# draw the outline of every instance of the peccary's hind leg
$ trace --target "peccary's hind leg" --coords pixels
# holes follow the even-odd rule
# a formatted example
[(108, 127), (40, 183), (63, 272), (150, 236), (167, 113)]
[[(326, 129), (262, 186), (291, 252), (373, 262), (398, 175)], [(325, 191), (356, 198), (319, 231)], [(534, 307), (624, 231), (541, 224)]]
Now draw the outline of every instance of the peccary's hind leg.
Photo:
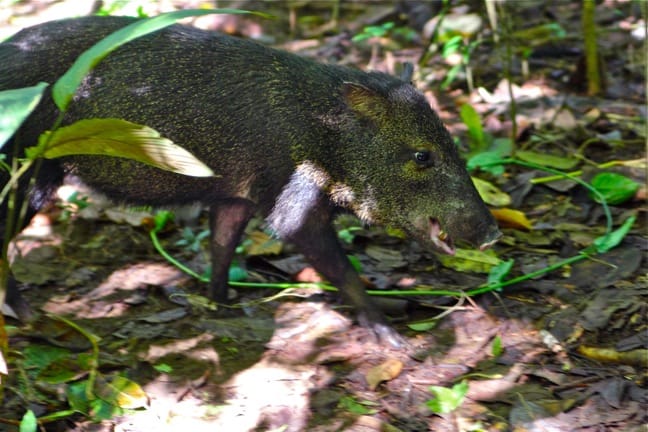
[[(0, 203), (0, 245), (6, 246), (6, 242), (10, 241), (28, 225), (36, 213), (47, 204), (51, 202), (57, 189), (63, 182), (64, 174), (57, 161), (41, 160), (39, 169), (33, 168), (18, 179), (17, 189), (13, 195), (13, 200), (7, 199)], [(10, 272), (8, 279), (6, 302), (16, 313), (21, 321), (26, 322), (31, 320), (34, 316), (32, 310), (20, 294), (16, 281)], [(3, 148), (3, 153), (8, 156), (4, 162), (11, 166), (14, 153), (18, 153), (15, 140), (12, 138)], [(9, 173), (0, 168), (0, 190), (9, 182), (11, 177)], [(39, 172), (35, 184), (29, 191), (29, 184), (35, 172)], [(21, 218), (21, 211), (26, 204), (26, 212)]]
[(212, 205), (209, 210), (211, 263), (212, 271), (209, 292), (209, 298), (222, 303), (227, 302), (229, 268), (236, 248), (247, 224), (254, 213), (254, 204), (250, 201), (243, 199), (234, 199), (225, 201), (220, 201)]
[(23, 297), (18, 289), (17, 282), (10, 273), (8, 277), (8, 282), (5, 302), (16, 314), (21, 322), (25, 323), (31, 321), (35, 315), (31, 307)]
[[(0, 247), (4, 248), (9, 246), (5, 242), (10, 242), (16, 234), (20, 233), (30, 222), (38, 210), (33, 207), (32, 203), (29, 203), (24, 217), (20, 218), (20, 209), (22, 208), (26, 195), (24, 185), (20, 185), (15, 197), (16, 198), (12, 203), (12, 210), (9, 209), (9, 200), (5, 199), (0, 205)], [(7, 287), (5, 301), (11, 308), (22, 322), (27, 322), (31, 320), (34, 314), (28, 303), (24, 299), (19, 291), (17, 282), (10, 271), (7, 277)], [(0, 182), (3, 186), (6, 182)], [(0, 260), (5, 259), (1, 255)]]
[[(7, 281), (5, 302), (15, 313), (20, 321), (24, 323), (31, 321), (34, 316), (34, 312), (20, 293), (17, 282), (10, 270), (7, 276)], [(5, 224), (10, 222), (7, 217), (8, 212), (6, 206), (5, 202), (0, 209), (0, 228), (3, 232), (0, 235), (0, 246), (5, 247), (4, 242), (9, 242), (12, 238), (4, 238), (5, 228)], [(22, 221), (18, 221), (18, 218), (12, 214), (15, 223), (21, 222), (16, 226), (15, 224), (13, 232), (18, 233), (28, 225), (36, 212), (32, 209), (28, 209), (27, 213)], [(4, 259), (1, 255), (0, 260)]]

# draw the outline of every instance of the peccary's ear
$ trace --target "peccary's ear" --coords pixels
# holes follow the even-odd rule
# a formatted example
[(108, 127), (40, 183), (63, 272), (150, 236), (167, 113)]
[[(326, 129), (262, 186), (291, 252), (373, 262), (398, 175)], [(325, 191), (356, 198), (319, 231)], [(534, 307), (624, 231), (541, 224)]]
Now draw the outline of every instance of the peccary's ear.
[(412, 83), (414, 68), (413, 64), (410, 62), (404, 62), (401, 66), (400, 79), (405, 82), (410, 83)]
[(370, 119), (378, 123), (388, 115), (388, 103), (387, 99), (376, 91), (360, 84), (348, 82), (344, 82), (342, 88), (342, 93), (345, 100), (350, 109), (362, 116)]

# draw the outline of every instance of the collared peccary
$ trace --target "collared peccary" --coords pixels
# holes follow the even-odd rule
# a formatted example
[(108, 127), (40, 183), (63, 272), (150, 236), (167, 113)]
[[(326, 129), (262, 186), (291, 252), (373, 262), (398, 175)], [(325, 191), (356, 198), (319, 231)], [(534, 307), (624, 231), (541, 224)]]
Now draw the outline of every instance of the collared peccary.
[[(338, 210), (348, 209), (365, 221), (397, 226), (423, 243), (447, 253), (453, 253), (453, 240), (463, 240), (483, 248), (494, 242), (500, 234), (494, 220), (477, 193), (457, 153), (452, 139), (425, 99), (410, 83), (391, 76), (319, 63), (249, 41), (180, 25), (176, 25), (130, 42), (107, 56), (84, 80), (66, 114), (64, 124), (87, 118), (119, 118), (150, 126), (206, 163), (220, 177), (200, 178), (179, 175), (121, 158), (82, 156), (43, 161), (31, 191), (24, 181), (20, 187), (20, 199), (29, 199), (28, 219), (44, 204), (67, 175), (72, 175), (118, 202), (159, 206), (201, 203), (209, 207), (212, 262), (211, 297), (222, 301), (226, 298), (228, 270), (236, 244), (253, 213), (262, 213), (278, 236), (295, 244), (309, 262), (335, 286), (357, 310), (359, 320), (381, 338), (397, 344), (398, 337), (369, 299), (337, 239), (330, 222)], [(0, 45), (0, 90), (30, 86), (42, 81), (54, 83), (83, 51), (107, 35), (133, 22), (129, 17), (88, 17), (50, 22), (23, 30)], [(2, 151), (11, 155), (36, 142), (38, 135), (52, 125), (58, 112), (48, 93), (12, 140)], [(18, 298), (13, 285), (8, 300)], [(1, 221), (6, 221), (6, 205), (2, 206)]]

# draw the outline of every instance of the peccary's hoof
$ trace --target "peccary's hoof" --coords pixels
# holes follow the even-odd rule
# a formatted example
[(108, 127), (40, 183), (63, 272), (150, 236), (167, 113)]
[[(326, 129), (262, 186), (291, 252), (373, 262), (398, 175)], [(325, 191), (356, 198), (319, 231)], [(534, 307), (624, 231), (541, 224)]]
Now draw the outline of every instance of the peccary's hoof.
[(379, 344), (387, 344), (391, 345), (394, 349), (402, 349), (408, 347), (409, 343), (395, 330), (390, 325), (382, 323), (374, 323), (368, 328), (370, 328), (378, 340)]
[(36, 319), (38, 315), (33, 310), (27, 301), (23, 297), (18, 290), (15, 280), (10, 279), (8, 284), (5, 304), (14, 312), (19, 321), (26, 324)]
[(397, 349), (405, 348), (409, 346), (408, 342), (390, 325), (382, 314), (372, 309), (367, 310), (358, 310), (357, 315), (358, 323), (369, 330), (376, 339), (379, 344), (388, 344)]

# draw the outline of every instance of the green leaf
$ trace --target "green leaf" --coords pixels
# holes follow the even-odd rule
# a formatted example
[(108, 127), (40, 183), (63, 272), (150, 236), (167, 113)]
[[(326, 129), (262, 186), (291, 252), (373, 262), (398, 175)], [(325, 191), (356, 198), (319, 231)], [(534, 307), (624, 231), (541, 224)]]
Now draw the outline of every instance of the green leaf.
[(338, 405), (339, 407), (346, 410), (351, 413), (361, 415), (366, 415), (374, 413), (376, 409), (367, 408), (363, 403), (359, 402), (351, 396), (344, 396), (339, 400)]
[(446, 74), (446, 77), (440, 86), (441, 90), (446, 90), (454, 80), (457, 76), (459, 72), (463, 69), (464, 66), (460, 64), (456, 64), (458, 65), (454, 65)]
[(63, 348), (47, 345), (32, 344), (25, 347), (22, 352), (22, 355), (24, 359), (24, 367), (35, 375), (39, 373), (51, 364), (62, 359), (66, 358), (71, 355), (70, 350)]
[(515, 156), (524, 161), (537, 164), (543, 166), (545, 166), (563, 170), (568, 170), (573, 168), (579, 163), (579, 159), (557, 156), (544, 153), (540, 153), (529, 151), (516, 151)]
[(435, 319), (431, 319), (429, 320), (421, 321), (410, 323), (407, 324), (407, 327), (413, 331), (422, 332), (428, 331), (434, 328), (438, 325), (439, 320)]
[(61, 420), (68, 418), (77, 413), (77, 411), (73, 410), (62, 410), (47, 414), (39, 417), (41, 423), (43, 424)]
[(360, 261), (356, 256), (352, 255), (347, 255), (347, 257), (352, 266), (356, 272), (361, 273), (362, 271), (362, 265)]
[(390, 30), (395, 26), (394, 22), (387, 22), (383, 24), (378, 26), (368, 26), (364, 28), (362, 32), (352, 37), (352, 42), (358, 42), (366, 40), (375, 37), (382, 37), (388, 34), (389, 30)]
[(66, 389), (66, 396), (68, 403), (72, 409), (78, 412), (83, 414), (88, 415), (90, 410), (90, 402), (88, 399), (87, 389), (88, 385), (87, 379), (73, 383), (69, 384)]
[(155, 17), (135, 22), (113, 33), (100, 41), (84, 52), (75, 62), (72, 67), (53, 85), (52, 96), (56, 104), (61, 111), (65, 111), (70, 103), (75, 92), (85, 76), (107, 55), (124, 44), (145, 35), (159, 30), (169, 26), (181, 19), (193, 16), (201, 16), (211, 14), (253, 14), (265, 16), (264, 14), (236, 9), (187, 9), (162, 14)]
[(239, 265), (231, 265), (228, 271), (228, 281), (240, 282), (245, 280), (248, 276), (248, 272)]
[(59, 359), (48, 364), (38, 375), (38, 380), (51, 384), (59, 384), (74, 381), (87, 374), (89, 369), (82, 364), (81, 363), (76, 356), (69, 355), (71, 356)]
[(160, 210), (155, 213), (154, 218), (154, 226), (153, 231), (158, 232), (162, 230), (166, 225), (174, 220), (174, 212), (167, 210)]
[(481, 198), (488, 204), (497, 207), (508, 206), (511, 202), (511, 197), (506, 193), (502, 191), (490, 182), (474, 177), (471, 178)]
[(523, 42), (532, 42), (538, 45), (539, 41), (551, 41), (557, 39), (563, 39), (566, 35), (566, 31), (556, 22), (535, 26), (514, 32), (512, 35), (513, 39), (522, 41)]
[(209, 177), (214, 175), (210, 168), (197, 159), (190, 153), (170, 140), (160, 136), (158, 132), (148, 127), (119, 119), (89, 119), (76, 122), (69, 126), (60, 128), (53, 132), (47, 132), (40, 137), (38, 147), (25, 150), (28, 157), (33, 158), (40, 156), (47, 158), (54, 158), (80, 154), (109, 156), (126, 158), (140, 162), (165, 170), (196, 177)]
[(492, 249), (483, 251), (475, 250), (470, 250), (457, 248), (455, 255), (439, 255), (438, 258), (441, 262), (443, 266), (462, 272), (466, 272), (489, 273), (493, 266), (500, 264), (500, 260)]
[(43, 92), (48, 85), (47, 83), (42, 82), (32, 87), (1, 91), (0, 94), (0, 149), (9, 140), (18, 129), (23, 122), (35, 108), (38, 104), (42, 96)]
[(405, 239), (408, 237), (407, 236), (403, 230), (399, 228), (390, 226), (385, 227), (385, 231), (389, 236), (394, 237), (400, 239)]
[(491, 346), (491, 355), (494, 357), (500, 357), (503, 352), (502, 342), (501, 338), (498, 334), (493, 340)]
[(464, 379), (463, 381), (453, 386), (452, 389), (438, 386), (430, 386), (429, 391), (434, 394), (435, 398), (427, 401), (427, 405), (434, 413), (443, 414), (451, 412), (458, 408), (463, 402), (468, 389), (468, 382)]
[(462, 46), (464, 45), (464, 38), (460, 35), (453, 36), (443, 44), (442, 52), (441, 56), (445, 59), (451, 55), (456, 53), (460, 51)]
[(502, 261), (498, 264), (492, 267), (490, 270), (487, 281), (489, 285), (502, 282), (504, 278), (508, 275), (514, 263), (514, 259), (511, 259), (506, 261)]
[[(627, 177), (620, 174), (609, 172), (604, 172), (596, 175), (591, 181), (591, 185), (601, 193), (608, 204), (613, 205), (621, 204), (633, 198), (640, 185), (636, 182)], [(600, 198), (594, 193), (590, 192), (590, 197), (600, 203)]]
[(95, 384), (95, 394), (104, 401), (110, 404), (123, 409), (134, 409), (146, 407), (148, 404), (148, 397), (140, 385), (133, 381), (121, 376), (116, 376), (110, 381), (106, 381), (102, 379), (98, 379)]
[(123, 409), (109, 402), (103, 400), (99, 398), (90, 400), (90, 405), (91, 409), (89, 414), (93, 421), (100, 422), (98, 421), (109, 420), (119, 415), (123, 414)]
[(493, 138), (489, 151), (495, 152), (503, 158), (509, 156), (513, 153), (513, 149), (514, 145), (513, 140), (507, 137), (499, 137), (494, 139)]
[(358, 226), (351, 226), (340, 229), (338, 232), (338, 238), (346, 244), (352, 244), (355, 237), (355, 232), (358, 231), (362, 230), (362, 227)]
[(33, 411), (28, 410), (23, 416), (20, 422), (20, 426), (19, 431), (22, 432), (36, 432), (38, 427), (38, 423), (35, 415)]
[(460, 109), (460, 115), (462, 120), (466, 125), (473, 145), (471, 145), (471, 150), (485, 150), (486, 144), (481, 119), (475, 109), (470, 104), (463, 104)]
[(467, 169), (471, 171), (477, 168), (490, 173), (496, 176), (500, 176), (504, 174), (504, 164), (497, 164), (503, 160), (501, 155), (494, 151), (489, 151), (485, 152), (479, 153), (469, 158), (467, 162)]
[(163, 363), (159, 364), (154, 364), (153, 367), (157, 372), (164, 373), (168, 373), (166, 374), (173, 372), (174, 370), (173, 366), (170, 365), (166, 363)]
[(629, 217), (618, 229), (607, 234), (603, 236), (596, 238), (593, 243), (598, 253), (604, 253), (610, 250), (618, 245), (623, 239), (627, 234), (636, 220), (636, 216), (633, 215)]

